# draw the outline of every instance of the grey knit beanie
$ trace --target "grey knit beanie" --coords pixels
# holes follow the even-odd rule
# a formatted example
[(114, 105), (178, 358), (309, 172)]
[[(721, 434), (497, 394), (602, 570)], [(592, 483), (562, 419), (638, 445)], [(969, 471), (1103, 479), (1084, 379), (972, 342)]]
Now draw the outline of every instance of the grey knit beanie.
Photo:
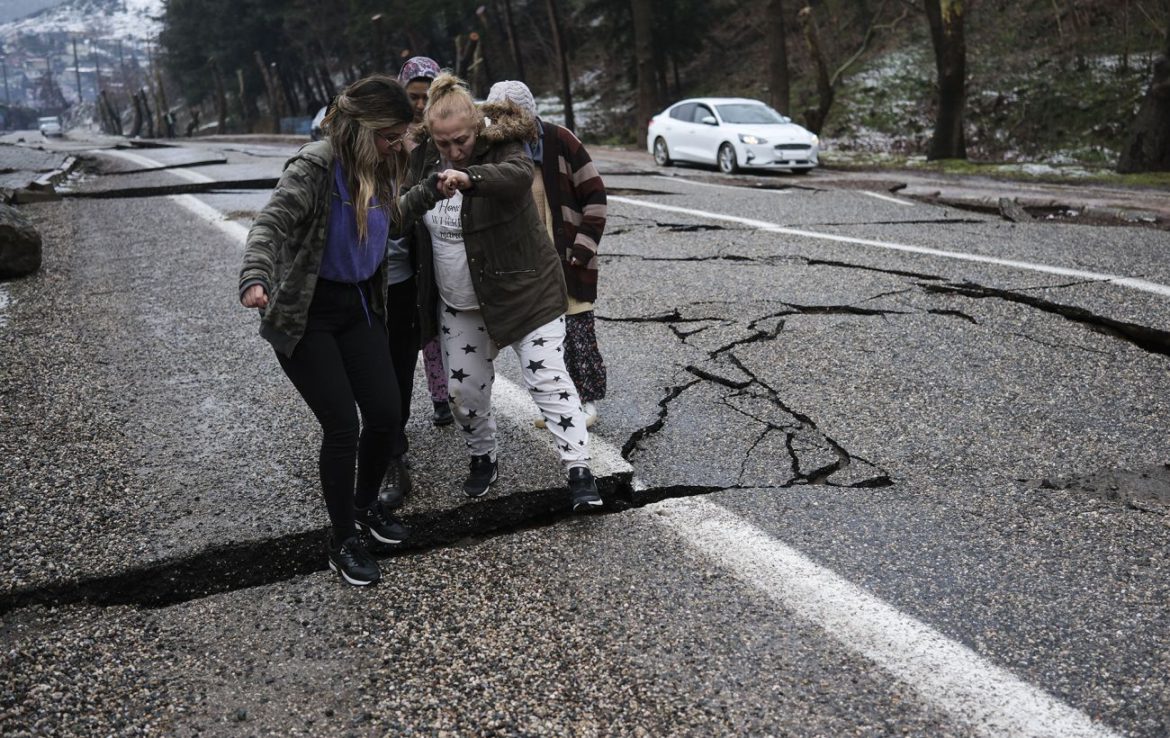
[(531, 91), (523, 82), (512, 80), (504, 80), (493, 84), (487, 97), (487, 102), (500, 102), (504, 100), (510, 101), (522, 110), (527, 112), (535, 118), (537, 114), (535, 101)]

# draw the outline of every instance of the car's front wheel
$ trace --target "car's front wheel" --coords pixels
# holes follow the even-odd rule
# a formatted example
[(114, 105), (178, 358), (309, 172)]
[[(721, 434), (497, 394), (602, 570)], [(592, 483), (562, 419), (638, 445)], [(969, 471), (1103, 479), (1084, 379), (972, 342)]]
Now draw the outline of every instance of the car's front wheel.
[(724, 143), (720, 148), (718, 154), (718, 169), (724, 173), (729, 174), (736, 173), (739, 169), (735, 151), (733, 147), (730, 143)]
[(661, 136), (655, 139), (653, 150), (653, 156), (657, 165), (665, 167), (671, 165), (672, 161), (670, 157), (666, 142)]

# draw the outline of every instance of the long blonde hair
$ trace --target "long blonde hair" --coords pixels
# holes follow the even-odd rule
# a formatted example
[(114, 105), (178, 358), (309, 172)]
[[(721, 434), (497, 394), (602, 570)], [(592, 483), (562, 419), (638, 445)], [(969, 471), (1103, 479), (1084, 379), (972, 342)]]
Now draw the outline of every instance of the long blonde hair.
[(397, 193), (405, 181), (407, 170), (407, 156), (404, 147), (400, 147), (385, 159), (379, 154), (375, 138), (379, 129), (410, 123), (413, 119), (413, 109), (404, 88), (392, 77), (385, 75), (371, 75), (351, 84), (337, 96), (323, 122), (335, 155), (340, 159), (347, 186), (354, 199), (354, 208), (360, 242), (367, 238), (367, 212), (373, 201), (380, 207), (387, 208), (392, 220), (397, 220), (399, 216)]
[(483, 115), (468, 90), (467, 83), (455, 75), (442, 71), (431, 83), (428, 93), (428, 101), (424, 111), (424, 119), (428, 125), (433, 121), (445, 119), (457, 115), (465, 115), (473, 123), (477, 133), (483, 128)]

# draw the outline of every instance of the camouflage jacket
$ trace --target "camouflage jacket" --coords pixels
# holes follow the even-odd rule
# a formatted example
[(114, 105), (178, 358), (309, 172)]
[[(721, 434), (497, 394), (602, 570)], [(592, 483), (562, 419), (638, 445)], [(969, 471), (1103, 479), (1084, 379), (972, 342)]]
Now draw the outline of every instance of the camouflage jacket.
[[(240, 297), (253, 284), (262, 284), (269, 296), (268, 308), (261, 310), (260, 334), (282, 354), (290, 356), (304, 334), (326, 243), (331, 194), (334, 184), (332, 173), (333, 153), (328, 140), (305, 144), (285, 165), (281, 178), (269, 201), (255, 219), (248, 233), (239, 281)], [(386, 271), (383, 263), (371, 278), (370, 310), (386, 321)], [(403, 196), (399, 202), (412, 202), (412, 207), (430, 209), (435, 200), (433, 179), (425, 186)]]

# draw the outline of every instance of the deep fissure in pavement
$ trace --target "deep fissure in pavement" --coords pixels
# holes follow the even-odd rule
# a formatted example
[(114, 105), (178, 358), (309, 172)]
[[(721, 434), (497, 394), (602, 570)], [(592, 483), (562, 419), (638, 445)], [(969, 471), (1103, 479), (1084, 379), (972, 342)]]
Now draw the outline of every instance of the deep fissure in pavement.
[(180, 183), (161, 186), (151, 186), (131, 187), (100, 191), (59, 191), (59, 196), (66, 199), (120, 199), (158, 197), (185, 194), (208, 194), (246, 190), (272, 190), (276, 185), (278, 180), (274, 178), (262, 178), (246, 180)]
[(937, 284), (926, 284), (920, 285), (925, 291), (944, 294), (955, 294), (977, 299), (994, 298), (1029, 306), (1083, 325), (1095, 331), (1126, 342), (1148, 352), (1170, 357), (1170, 332), (1133, 323), (1109, 318), (1079, 307), (1057, 303), (1015, 291), (988, 287), (970, 283), (952, 283), (943, 285)]

